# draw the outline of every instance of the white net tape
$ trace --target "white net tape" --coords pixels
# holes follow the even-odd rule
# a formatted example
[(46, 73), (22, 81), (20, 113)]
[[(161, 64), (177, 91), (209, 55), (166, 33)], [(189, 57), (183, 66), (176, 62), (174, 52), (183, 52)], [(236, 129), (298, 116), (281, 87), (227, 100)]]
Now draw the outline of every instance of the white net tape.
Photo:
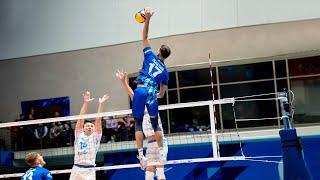
[[(193, 159), (173, 160), (167, 162), (166, 164), (175, 164), (194, 163), (204, 162), (217, 161), (231, 161), (246, 160), (245, 157), (239, 156), (235, 156), (233, 157), (229, 157), (209, 158), (205, 158)], [(84, 170), (86, 171), (91, 169), (96, 171), (109, 170), (123, 169), (132, 168), (136, 168), (140, 167), (140, 164), (127, 164), (125, 165), (120, 165), (108, 166), (89, 168), (85, 168)], [(19, 177), (23, 175), (23, 173), (16, 173), (12, 174), (6, 174), (0, 175), (0, 178), (6, 178)], [(49, 171), (53, 174), (58, 174), (71, 173), (72, 170), (70, 169), (66, 169), (62, 170), (55, 170)], [(153, 163), (149, 165), (161, 165), (158, 163)]]
[[(83, 115), (78, 115), (70, 116), (55, 118), (51, 118), (32, 120), (15, 122), (1, 123), (0, 124), (0, 128), (3, 128), (15, 126), (20, 126), (36, 124), (45, 123), (57, 122), (66, 121), (75, 121), (79, 119), (90, 119), (99, 117), (121, 115), (126, 115), (131, 113), (131, 110), (119, 110), (121, 111), (116, 111), (100, 113), (96, 113)], [(212, 101), (204, 101), (185, 103), (180, 103), (176, 104), (164, 105), (159, 106), (159, 110), (163, 110), (174, 109), (192, 107), (203, 106), (208, 105), (225, 104), (234, 103), (234, 99), (232, 98), (226, 98), (224, 99)]]

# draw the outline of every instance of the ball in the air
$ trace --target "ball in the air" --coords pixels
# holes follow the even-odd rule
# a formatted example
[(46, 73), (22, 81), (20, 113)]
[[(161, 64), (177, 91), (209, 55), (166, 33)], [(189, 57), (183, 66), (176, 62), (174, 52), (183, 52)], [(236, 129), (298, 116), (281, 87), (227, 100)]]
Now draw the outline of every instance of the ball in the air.
[(135, 20), (139, 23), (144, 23), (145, 21), (145, 14), (144, 10), (142, 10), (138, 12), (135, 14)]

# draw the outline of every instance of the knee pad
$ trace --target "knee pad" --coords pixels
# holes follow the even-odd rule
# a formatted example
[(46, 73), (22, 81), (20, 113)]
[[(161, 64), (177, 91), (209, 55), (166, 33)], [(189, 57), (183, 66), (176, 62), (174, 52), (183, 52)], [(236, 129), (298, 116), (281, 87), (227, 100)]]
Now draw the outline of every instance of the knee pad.
[(134, 118), (135, 120), (135, 131), (143, 131), (142, 126), (143, 118)]
[(154, 172), (148, 171), (146, 171), (145, 174), (145, 180), (154, 180)]
[(160, 128), (158, 124), (158, 117), (157, 116), (155, 117), (150, 117), (150, 120), (154, 131), (160, 131)]
[(157, 167), (156, 172), (157, 179), (160, 180), (166, 179), (164, 172), (164, 168), (162, 166), (161, 168)]

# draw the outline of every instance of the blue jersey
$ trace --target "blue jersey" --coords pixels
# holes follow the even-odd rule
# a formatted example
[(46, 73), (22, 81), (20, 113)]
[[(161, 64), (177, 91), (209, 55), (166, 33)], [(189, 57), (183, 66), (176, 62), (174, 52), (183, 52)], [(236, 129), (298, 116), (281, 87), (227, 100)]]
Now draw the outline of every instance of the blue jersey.
[(39, 167), (34, 167), (29, 169), (21, 178), (21, 180), (52, 180), (52, 176), (50, 172), (46, 169), (38, 166)]
[(142, 68), (139, 73), (138, 77), (136, 78), (135, 83), (141, 83), (146, 85), (147, 86), (157, 87), (159, 84), (163, 84), (168, 85), (169, 75), (167, 69), (165, 65), (160, 59), (157, 55), (155, 55), (150, 47), (147, 47), (143, 49), (144, 57)]

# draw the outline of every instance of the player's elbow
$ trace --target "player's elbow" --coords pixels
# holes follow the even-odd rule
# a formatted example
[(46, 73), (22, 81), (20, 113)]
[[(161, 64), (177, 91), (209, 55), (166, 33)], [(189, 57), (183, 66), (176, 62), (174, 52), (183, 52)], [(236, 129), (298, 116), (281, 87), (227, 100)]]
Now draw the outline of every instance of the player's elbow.
[(167, 89), (167, 87), (168, 86), (161, 84), (159, 93), (158, 93), (157, 97), (159, 98), (163, 98)]
[(159, 98), (163, 98), (165, 93), (163, 92), (159, 92), (161, 93), (158, 93), (157, 97)]

